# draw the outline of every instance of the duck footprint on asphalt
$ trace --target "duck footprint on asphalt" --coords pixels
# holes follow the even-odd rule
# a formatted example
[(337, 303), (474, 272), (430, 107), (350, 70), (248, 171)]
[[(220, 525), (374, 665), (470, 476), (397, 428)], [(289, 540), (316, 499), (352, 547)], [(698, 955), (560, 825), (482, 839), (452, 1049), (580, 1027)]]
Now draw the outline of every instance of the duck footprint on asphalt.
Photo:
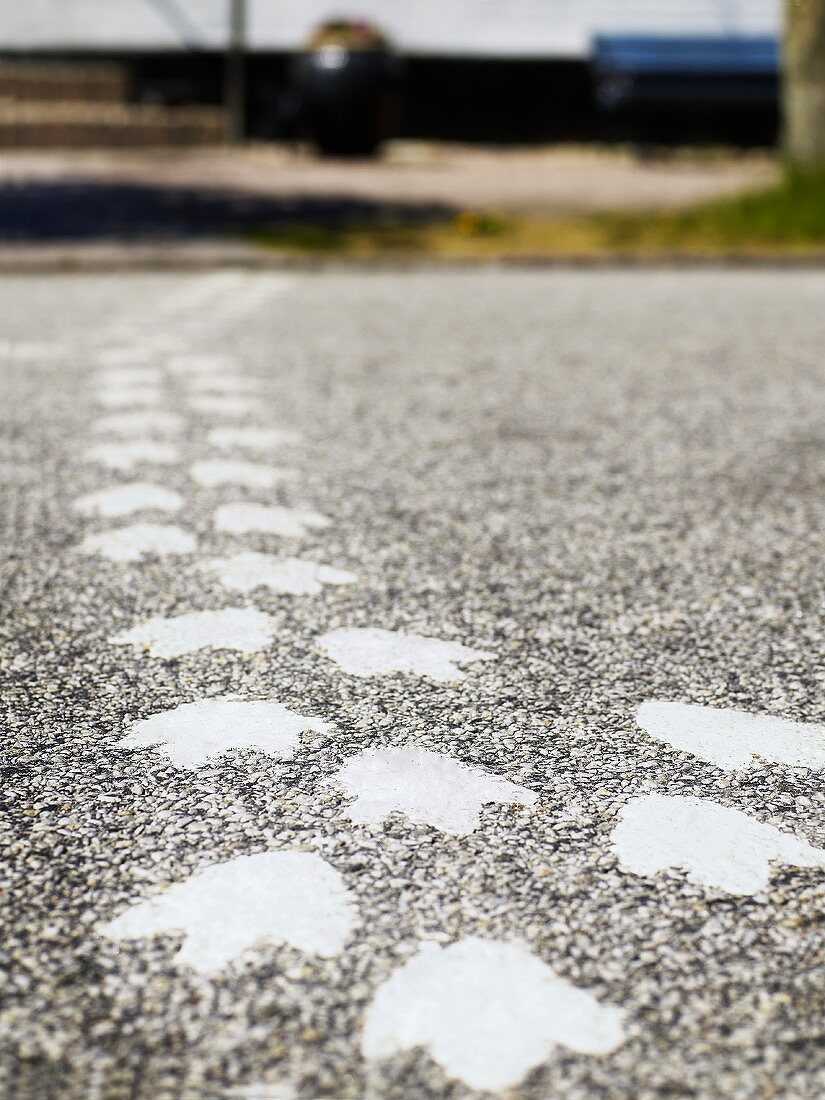
[(401, 748), (368, 749), (348, 761), (331, 780), (354, 800), (343, 812), (352, 820), (359, 823), (381, 822), (394, 812), (401, 812), (413, 823), (427, 824), (453, 835), (467, 835), (479, 827), (482, 805), (493, 803), (531, 807), (538, 801), (537, 794), (524, 787), (488, 773), (480, 768), (466, 765), (446, 755), (413, 746)]
[(197, 540), (192, 534), (177, 526), (160, 524), (138, 523), (87, 536), (77, 547), (79, 553), (103, 557), (117, 563), (131, 563), (149, 556), (165, 557), (192, 554), (197, 548)]
[(154, 387), (161, 387), (163, 380), (163, 373), (158, 367), (144, 366), (135, 367), (118, 367), (100, 369), (94, 377), (93, 382), (104, 389), (114, 390), (122, 388), (126, 389), (145, 386)]
[(210, 430), (207, 437), (209, 444), (222, 451), (238, 449), (242, 451), (265, 452), (276, 450), (281, 447), (297, 444), (301, 439), (301, 435), (296, 431), (280, 429), (237, 427), (222, 427)]
[(228, 608), (220, 610), (199, 611), (172, 617), (155, 617), (111, 638), (110, 642), (115, 645), (128, 645), (145, 650), (152, 656), (164, 658), (175, 658), (206, 649), (225, 649), (247, 654), (258, 652), (270, 645), (276, 634), (275, 620), (269, 615), (252, 608)]
[(183, 941), (175, 955), (175, 962), (208, 975), (220, 971), (244, 952), (265, 944), (287, 944), (307, 953), (328, 957), (339, 954), (358, 921), (357, 909), (339, 872), (313, 852), (281, 851), (242, 856), (212, 866), (166, 888), (156, 896), (132, 906), (112, 920), (98, 925), (98, 931), (109, 940), (142, 939), (162, 933), (183, 935)]
[(230, 417), (240, 417), (252, 415), (261, 407), (261, 399), (240, 395), (222, 395), (208, 394), (194, 394), (187, 399), (188, 406), (193, 412), (207, 416), (216, 415)]
[(127, 386), (110, 386), (100, 390), (94, 395), (94, 399), (97, 404), (106, 409), (125, 409), (137, 407), (146, 408), (159, 406), (164, 398), (161, 390), (154, 386), (141, 385)]
[(149, 482), (132, 482), (89, 493), (77, 499), (74, 504), (75, 511), (86, 517), (120, 517), (148, 511), (176, 512), (184, 506), (184, 499), (179, 493)]
[(683, 870), (691, 883), (739, 895), (753, 895), (768, 887), (772, 864), (784, 864), (801, 868), (825, 868), (825, 852), (792, 834), (760, 821), (739, 810), (695, 797), (649, 794), (633, 800), (623, 809), (620, 822), (613, 831), (612, 844), (622, 869), (638, 875), (651, 876), (669, 869)]
[(316, 530), (324, 530), (332, 525), (332, 521), (327, 517), (311, 509), (298, 507), (291, 508), (243, 502), (225, 504), (217, 509), (214, 515), (215, 528), (220, 532), (231, 534), (261, 533), (293, 538), (301, 538)]
[(794, 767), (825, 768), (825, 726), (798, 722), (769, 715), (757, 715), (730, 709), (662, 701), (647, 701), (637, 711), (637, 723), (649, 736), (726, 770), (745, 768), (768, 762)]
[(159, 411), (141, 411), (135, 412), (114, 413), (97, 419), (91, 427), (95, 433), (129, 437), (134, 436), (145, 436), (152, 437), (176, 434), (184, 430), (185, 423), (183, 417), (177, 414)]
[(343, 628), (326, 633), (318, 639), (317, 648), (348, 674), (365, 677), (403, 673), (426, 677), (443, 682), (460, 681), (466, 677), (457, 664), (494, 659), (495, 653), (470, 648), (456, 642), (376, 628)]
[(85, 455), (86, 461), (114, 471), (129, 471), (144, 464), (166, 466), (176, 464), (180, 458), (179, 452), (176, 446), (151, 439), (116, 443), (102, 443), (94, 445), (88, 449)]
[(328, 733), (334, 730), (334, 725), (317, 718), (305, 717), (276, 702), (267, 700), (243, 700), (229, 695), (187, 703), (134, 723), (118, 746), (125, 748), (157, 748), (177, 767), (194, 769), (233, 750), (255, 750), (280, 760), (290, 759), (300, 744), (302, 734), (307, 732)]
[(458, 1078), (473, 1089), (497, 1091), (515, 1087), (529, 1071), (544, 1063), (558, 1044), (583, 1054), (604, 1055), (624, 1042), (623, 1010), (599, 1002), (591, 993), (565, 980), (523, 946), (469, 937), (444, 948), (428, 943), (380, 987), (366, 1015), (362, 1047), (366, 1059), (383, 1059), (410, 1048), (425, 1047), (451, 1078)]
[(256, 552), (242, 552), (229, 557), (210, 560), (199, 564), (198, 568), (212, 576), (228, 589), (245, 593), (261, 588), (288, 595), (316, 595), (322, 592), (326, 585), (335, 586), (353, 584), (359, 579), (355, 574), (318, 563), (291, 558), (280, 559), (274, 556)]
[(295, 476), (295, 471), (254, 462), (231, 460), (210, 460), (195, 462), (190, 468), (190, 476), (196, 484), (206, 488), (212, 488), (226, 486), (237, 486), (254, 489), (266, 489), (273, 488)]

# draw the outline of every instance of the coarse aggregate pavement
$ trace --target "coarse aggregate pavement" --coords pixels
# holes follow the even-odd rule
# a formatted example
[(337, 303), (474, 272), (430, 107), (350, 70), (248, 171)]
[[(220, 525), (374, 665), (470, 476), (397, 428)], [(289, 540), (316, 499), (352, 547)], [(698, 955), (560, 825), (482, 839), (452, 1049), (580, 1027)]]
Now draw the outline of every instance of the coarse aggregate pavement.
[[(814, 271), (490, 271), (50, 275), (3, 277), (0, 331), (3, 602), (0, 1094), (12, 1100), (226, 1097), (373, 1098), (819, 1097), (825, 1094), (825, 802), (822, 791), (825, 274)], [(132, 524), (172, 527), (188, 534), (112, 561), (86, 540)], [(736, 718), (725, 730), (749, 763), (730, 767), (714, 738), (716, 709), (661, 710), (667, 701), (784, 719), (783, 733)], [(148, 622), (235, 609), (230, 639), (215, 616), (168, 625), (166, 657), (122, 639)], [(191, 476), (217, 460), (292, 471), (287, 477)], [(268, 507), (268, 524), (215, 525), (216, 510), (243, 503)], [(112, 425), (111, 394), (146, 382), (159, 388)], [(145, 443), (131, 468), (103, 465), (96, 446)], [(217, 562), (241, 554), (243, 585), (223, 584)], [(668, 836), (668, 805), (688, 833), (701, 810), (704, 833)], [(269, 701), (279, 708), (230, 708), (240, 701)], [(182, 740), (164, 752), (163, 728)]]

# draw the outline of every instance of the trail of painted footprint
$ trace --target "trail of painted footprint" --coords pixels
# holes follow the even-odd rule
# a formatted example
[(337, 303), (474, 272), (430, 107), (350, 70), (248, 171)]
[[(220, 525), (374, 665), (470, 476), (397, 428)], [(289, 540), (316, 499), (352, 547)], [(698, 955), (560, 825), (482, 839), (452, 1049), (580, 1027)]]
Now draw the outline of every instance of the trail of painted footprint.
[(465, 674), (456, 664), (494, 659), (495, 653), (470, 648), (456, 642), (446, 641), (424, 636), (374, 628), (343, 628), (326, 633), (318, 639), (317, 648), (348, 674), (366, 677), (403, 673), (425, 677), (444, 682), (459, 681), (465, 678)]
[(379, 989), (366, 1015), (362, 1046), (366, 1059), (382, 1059), (418, 1046), (425, 1047), (446, 1072), (472, 1088), (495, 1091), (515, 1087), (528, 1072), (545, 1062), (557, 1044), (584, 1054), (606, 1055), (624, 1041), (623, 1010), (599, 1002), (592, 994), (569, 983), (521, 945), (468, 938), (444, 948), (427, 943)]
[(197, 541), (193, 535), (177, 526), (145, 523), (138, 523), (87, 536), (77, 547), (79, 553), (103, 557), (115, 562), (124, 563), (134, 562), (148, 556), (166, 557), (192, 554), (197, 548)]
[(612, 843), (622, 869), (638, 875), (649, 876), (671, 868), (685, 871), (688, 880), (693, 883), (739, 895), (751, 895), (765, 889), (769, 882), (772, 864), (780, 863), (802, 868), (825, 868), (825, 850), (817, 849), (804, 840), (760, 821), (739, 810), (695, 797), (650, 794), (634, 800), (626, 806), (612, 835)]
[(652, 737), (726, 770), (752, 767), (764, 762), (783, 764), (794, 767), (825, 768), (825, 725), (805, 724), (769, 715), (757, 715), (735, 710), (662, 701), (649, 701), (638, 707), (637, 718), (638, 725)]
[(230, 534), (262, 533), (292, 538), (301, 538), (316, 530), (323, 530), (332, 526), (332, 521), (327, 517), (313, 510), (301, 507), (291, 508), (243, 502), (225, 504), (217, 509), (214, 516), (215, 530)]
[(113, 645), (130, 645), (147, 651), (150, 655), (163, 658), (174, 658), (197, 652), (203, 649), (225, 649), (247, 654), (253, 654), (269, 646), (276, 635), (275, 621), (271, 616), (252, 608), (227, 609), (195, 612), (169, 618), (155, 617), (109, 639)]
[(72, 506), (79, 514), (88, 517), (121, 517), (138, 513), (155, 511), (172, 512), (180, 511), (185, 501), (179, 493), (149, 482), (132, 482), (89, 493), (77, 499)]
[(118, 746), (125, 748), (154, 748), (166, 755), (175, 767), (194, 769), (233, 750), (256, 750), (279, 760), (291, 759), (301, 742), (301, 735), (308, 732), (328, 733), (334, 730), (334, 725), (318, 718), (305, 717), (274, 701), (244, 700), (231, 696), (224, 696), (181, 705), (134, 723)]
[(232, 450), (237, 449), (256, 452), (269, 452), (284, 446), (293, 445), (301, 441), (301, 436), (298, 432), (280, 429), (233, 427), (213, 428), (208, 434), (208, 443), (220, 450)]
[(206, 488), (213, 488), (225, 486), (241, 487), (255, 489), (266, 489), (273, 488), (295, 476), (295, 471), (249, 461), (229, 460), (208, 460), (193, 463), (190, 468), (190, 477), (199, 485)]
[(288, 595), (316, 595), (321, 593), (326, 585), (338, 586), (353, 584), (359, 579), (355, 574), (318, 563), (291, 558), (281, 559), (274, 556), (255, 552), (242, 552), (225, 558), (214, 559), (199, 563), (198, 568), (216, 579), (228, 589), (245, 593), (261, 588)]
[(100, 418), (93, 423), (92, 429), (95, 433), (129, 437), (152, 437), (172, 435), (182, 432), (185, 426), (184, 418), (177, 414), (159, 411), (148, 412), (138, 411), (135, 412), (114, 413)]
[(153, 465), (166, 466), (176, 464), (180, 459), (178, 448), (174, 445), (150, 439), (139, 439), (128, 442), (95, 444), (87, 450), (84, 457), (86, 462), (98, 465), (109, 470), (129, 472), (142, 465)]
[(116, 918), (97, 927), (104, 937), (117, 940), (146, 938), (160, 933), (184, 935), (183, 942), (175, 955), (175, 961), (208, 975), (219, 971), (248, 950), (264, 944), (288, 944), (304, 952), (327, 957), (339, 954), (358, 921), (357, 909), (340, 874), (314, 852), (284, 851), (242, 856), (211, 867), (169, 887), (155, 897), (131, 907)]
[(537, 794), (524, 787), (490, 774), (478, 767), (470, 767), (446, 755), (411, 746), (410, 747), (369, 749), (349, 760), (331, 780), (355, 801), (343, 810), (351, 820), (360, 823), (382, 822), (393, 812), (402, 812), (411, 822), (426, 824), (455, 835), (467, 835), (479, 827), (482, 806), (491, 803), (510, 805), (534, 806), (538, 799)]

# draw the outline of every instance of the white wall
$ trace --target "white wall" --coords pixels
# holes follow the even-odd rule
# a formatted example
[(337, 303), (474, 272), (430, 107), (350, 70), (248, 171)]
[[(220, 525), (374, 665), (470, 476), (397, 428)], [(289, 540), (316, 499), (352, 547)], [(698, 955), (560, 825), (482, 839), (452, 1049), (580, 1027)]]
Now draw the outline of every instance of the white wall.
[[(779, 29), (781, 0), (249, 0), (250, 37), (253, 47), (265, 49), (293, 49), (301, 44), (318, 21), (335, 16), (365, 17), (383, 26), (404, 53), (503, 56), (585, 56), (591, 36), (602, 30), (671, 33), (772, 33)], [(199, 46), (219, 47), (225, 36), (228, 0), (0, 0), (0, 49), (49, 48), (119, 48), (142, 49), (175, 48), (186, 37)]]

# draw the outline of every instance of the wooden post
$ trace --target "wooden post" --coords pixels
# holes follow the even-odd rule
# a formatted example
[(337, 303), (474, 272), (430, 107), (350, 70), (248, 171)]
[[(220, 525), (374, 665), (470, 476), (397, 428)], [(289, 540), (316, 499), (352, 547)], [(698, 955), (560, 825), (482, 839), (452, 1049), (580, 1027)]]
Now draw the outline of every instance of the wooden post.
[(230, 142), (234, 144), (240, 143), (244, 140), (246, 124), (246, 0), (229, 0), (229, 19), (227, 49), (225, 63), (225, 82), (224, 99), (228, 125), (228, 134)]
[(825, 0), (785, 0), (786, 17), (785, 24), (783, 109), (784, 113), (784, 150), (788, 163), (793, 167), (803, 169), (825, 169)]

